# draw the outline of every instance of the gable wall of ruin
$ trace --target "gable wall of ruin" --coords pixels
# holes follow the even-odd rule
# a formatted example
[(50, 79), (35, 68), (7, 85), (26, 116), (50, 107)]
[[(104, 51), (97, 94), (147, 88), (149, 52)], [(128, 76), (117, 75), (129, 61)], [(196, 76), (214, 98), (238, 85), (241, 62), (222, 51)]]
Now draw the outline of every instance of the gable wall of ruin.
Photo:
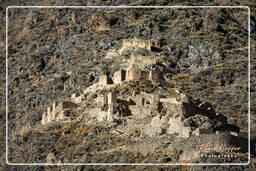
[(151, 48), (152, 44), (150, 40), (133, 39), (132, 39), (123, 39), (122, 42), (122, 46), (125, 47), (137, 47), (149, 50), (151, 50)]

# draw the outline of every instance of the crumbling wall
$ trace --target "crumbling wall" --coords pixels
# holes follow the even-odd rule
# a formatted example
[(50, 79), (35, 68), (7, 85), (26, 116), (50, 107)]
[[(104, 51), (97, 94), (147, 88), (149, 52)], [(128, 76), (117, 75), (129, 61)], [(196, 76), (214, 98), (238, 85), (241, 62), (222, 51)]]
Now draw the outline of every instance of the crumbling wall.
[(83, 99), (82, 95), (76, 94), (78, 93), (73, 93), (71, 96), (71, 101), (74, 103), (78, 104), (82, 102), (82, 97)]
[(165, 103), (170, 103), (170, 105), (173, 104), (180, 104), (182, 103), (175, 98), (162, 98), (161, 97), (160, 102)]
[(132, 55), (131, 58), (130, 62), (132, 63), (130, 64), (135, 64), (141, 67), (143, 67), (147, 65), (151, 65), (156, 63), (157, 62), (157, 58), (152, 56), (148, 56), (136, 55)]
[(100, 96), (101, 107), (104, 107), (108, 105), (108, 98), (106, 96), (102, 95), (103, 96)]
[(169, 122), (169, 129), (168, 127), (167, 133), (172, 134), (179, 134), (180, 137), (187, 138), (191, 136), (192, 136), (192, 132), (191, 128), (184, 125), (180, 118), (170, 118), (168, 124)]
[[(128, 97), (135, 103), (134, 105), (130, 105), (129, 108), (130, 109), (132, 114), (135, 118), (140, 119), (145, 118), (147, 116), (151, 116), (153, 111), (152, 108), (154, 107), (154, 103), (157, 103), (158, 99), (156, 94), (155, 96), (144, 92), (142, 92), (139, 94), (134, 96)], [(154, 99), (152, 98), (155, 97)]]
[(56, 107), (55, 110), (56, 114), (62, 111), (63, 109), (63, 102), (59, 102)]
[[(160, 83), (161, 77), (160, 73), (157, 71), (150, 70), (149, 72), (147, 71), (143, 71), (140, 69), (136, 67), (132, 66), (125, 71), (124, 70), (120, 70), (115, 72), (113, 78), (113, 82), (111, 78), (106, 75), (102, 75), (99, 77), (99, 81), (98, 84), (101, 85), (106, 85), (114, 83), (120, 83), (123, 81), (128, 80), (126, 81), (134, 80), (138, 80), (142, 79), (151, 81), (153, 84), (157, 84)], [(77, 101), (76, 100), (80, 102), (83, 99), (76, 99), (76, 94), (73, 94), (71, 98), (72, 98), (73, 101)]]
[(157, 84), (160, 83), (160, 79), (161, 77), (159, 72), (157, 71), (150, 70), (149, 72), (140, 70), (140, 69), (133, 67), (132, 67), (128, 69), (126, 73), (126, 80), (137, 80), (142, 79), (151, 81), (153, 84)]
[(110, 103), (108, 106), (108, 110), (106, 118), (107, 121), (113, 121), (114, 119), (114, 115), (113, 117), (114, 113), (114, 109), (115, 105), (114, 103)]
[(152, 97), (152, 105), (157, 106), (159, 105), (160, 99), (160, 95), (158, 94), (153, 94)]
[(106, 75), (100, 75), (99, 80), (99, 84), (101, 85), (105, 85), (112, 84), (112, 82), (111, 78)]
[(126, 75), (126, 79), (129, 80), (137, 80), (141, 79), (141, 75), (142, 73), (140, 69), (135, 68), (131, 68), (129, 69), (128, 70)]
[(47, 116), (46, 114), (47, 118), (47, 123), (50, 123), (52, 120), (52, 116), (51, 107), (47, 107)]
[[(98, 111), (97, 114), (97, 119), (99, 122), (106, 121), (107, 121), (108, 117), (108, 112), (104, 111)], [(95, 113), (95, 112), (94, 111), (94, 113)]]
[(158, 114), (157, 116), (153, 117), (150, 123), (145, 127), (144, 132), (146, 134), (151, 137), (161, 135), (166, 133), (168, 122), (168, 117), (164, 116), (160, 117)]
[(43, 125), (45, 125), (55, 120), (56, 118), (56, 102), (55, 102), (51, 105), (53, 106), (48, 106), (47, 109), (47, 111), (43, 113), (41, 123)]
[(47, 119), (45, 111), (42, 116), (41, 124), (44, 125), (48, 124), (47, 123)]
[(56, 111), (56, 121), (67, 122), (65, 121), (70, 121), (69, 117), (65, 116), (64, 117), (64, 113), (66, 110), (70, 110), (78, 105), (75, 104), (75, 103), (67, 101), (62, 101), (64, 102), (59, 102), (61, 103), (57, 106)]
[(56, 121), (61, 121), (62, 120), (64, 116), (63, 115), (63, 111), (62, 113), (63, 109), (63, 102), (60, 102), (57, 106), (55, 110), (56, 112)]
[(112, 92), (108, 93), (108, 104), (113, 104), (114, 106), (117, 102), (117, 96), (115, 92)]
[(160, 82), (160, 76), (159, 72), (151, 70), (150, 69), (149, 76), (149, 80), (154, 84), (156, 84)]
[(66, 109), (70, 109), (76, 107), (76, 104), (72, 102), (65, 101), (57, 104), (55, 101), (52, 106), (48, 106), (47, 108), (47, 112), (44, 112), (42, 116), (42, 120), (41, 121), (42, 125), (45, 125), (52, 122), (57, 121), (69, 121), (69, 118), (64, 116), (64, 114), (63, 114)]
[(141, 74), (141, 78), (144, 80), (149, 80), (149, 72), (145, 71), (142, 71)]
[(152, 44), (150, 40), (133, 39), (132, 39), (123, 39), (122, 42), (122, 46), (125, 47), (137, 47), (149, 50), (151, 50), (151, 48)]
[(52, 120), (55, 120), (56, 116), (56, 102), (53, 102), (52, 109)]
[(114, 75), (113, 79), (114, 83), (119, 83), (125, 80), (125, 78), (126, 74), (125, 76), (126, 72), (127, 71), (121, 70), (117, 71), (114, 73)]
[[(98, 121), (113, 121), (114, 106), (115, 107), (117, 103), (117, 94), (114, 92), (110, 92), (106, 95), (102, 95), (100, 98), (101, 102), (101, 104), (100, 108), (97, 108), (97, 107), (92, 111), (99, 110), (99, 111), (95, 113), (97, 113), (97, 117)], [(107, 108), (107, 112), (106, 110)]]

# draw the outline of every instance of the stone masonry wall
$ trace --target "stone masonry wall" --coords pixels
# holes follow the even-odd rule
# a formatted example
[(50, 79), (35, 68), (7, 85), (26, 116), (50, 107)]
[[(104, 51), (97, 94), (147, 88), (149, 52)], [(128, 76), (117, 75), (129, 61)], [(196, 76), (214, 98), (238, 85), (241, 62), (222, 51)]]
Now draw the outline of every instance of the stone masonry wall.
[(101, 75), (99, 78), (99, 84), (102, 85), (107, 85), (112, 83), (111, 78), (106, 75)]
[(123, 39), (122, 42), (122, 46), (125, 47), (137, 47), (149, 50), (151, 50), (151, 48), (152, 44), (150, 40), (133, 39), (132, 39)]
[(141, 77), (141, 72), (142, 74), (141, 70), (140, 70), (136, 68), (130, 68), (127, 72), (126, 76), (126, 80), (139, 80)]
[(158, 72), (154, 71), (151, 70), (149, 73), (149, 80), (154, 84), (156, 84), (160, 82), (160, 74)]
[(132, 55), (131, 58), (131, 63), (134, 64), (135, 64), (142, 67), (148, 65), (155, 64), (157, 62), (157, 58), (152, 56), (148, 56), (136, 55)]
[(115, 83), (119, 83), (125, 80), (125, 77), (126, 71), (122, 70), (118, 71), (117, 70), (114, 74), (113, 81)]

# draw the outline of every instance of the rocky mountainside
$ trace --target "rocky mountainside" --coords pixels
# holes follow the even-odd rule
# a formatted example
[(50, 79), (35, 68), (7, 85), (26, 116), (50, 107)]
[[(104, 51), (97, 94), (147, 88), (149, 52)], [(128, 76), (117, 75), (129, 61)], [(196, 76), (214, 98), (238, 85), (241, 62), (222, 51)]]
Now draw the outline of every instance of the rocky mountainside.
[[(85, 162), (106, 163), (120, 162), (125, 163), (149, 163), (202, 162), (247, 162), (246, 146), (248, 133), (248, 28), (247, 18), (248, 12), (247, 8), (225, 9), (165, 9), (145, 8), (123, 9), (114, 8), (104, 9), (91, 8), (81, 9), (21, 9), (9, 8), (8, 13), (9, 18), (8, 41), (8, 101), (9, 105), (8, 118), (8, 127), (9, 161), (16, 163), (42, 163), (46, 162), (59, 163)], [(133, 80), (112, 86), (108, 89), (104, 86), (97, 91), (89, 91), (84, 102), (65, 114), (75, 116), (70, 122), (52, 122), (45, 125), (41, 125), (43, 113), (55, 102), (69, 101), (73, 93), (80, 94), (98, 84), (102, 75), (113, 78), (116, 71), (125, 70), (131, 65), (136, 65), (139, 69), (149, 72), (151, 67), (159, 72), (165, 84), (154, 84), (143, 79)], [(183, 93), (188, 101), (180, 101), (189, 105), (188, 113), (185, 106), (181, 107), (185, 118), (181, 123), (189, 127), (194, 131), (198, 128), (206, 128), (212, 132), (194, 134), (190, 136), (180, 137), (177, 131), (184, 126), (178, 126), (178, 121), (169, 119), (174, 116), (169, 114), (179, 107), (172, 109), (168, 106), (158, 106), (157, 111), (145, 109), (137, 115), (145, 114), (145, 118), (133, 119), (134, 110), (126, 105), (129, 98), (136, 103), (140, 103), (133, 99), (134, 94), (159, 94), (161, 99), (178, 98)], [(220, 160), (213, 158), (198, 159), (194, 150), (201, 142), (219, 141), (229, 146), (239, 146), (242, 150), (236, 155), (240, 157), (224, 160)], [(111, 121), (98, 119), (99, 111), (95, 110), (92, 115), (87, 115), (88, 110), (99, 104), (97, 100), (101, 95), (107, 94), (114, 91), (117, 95), (117, 106), (112, 114), (119, 116)], [(255, 46), (251, 46), (251, 119), (255, 122), (255, 73), (254, 66)], [(128, 39), (150, 41), (150, 49), (133, 46), (124, 47), (123, 41)], [(75, 2), (71, 5), (118, 5), (129, 3), (124, 1), (112, 2), (108, 1), (100, 2)], [(174, 5), (165, 1), (158, 2), (150, 1), (132, 1), (130, 5)], [(255, 158), (255, 123), (251, 122), (252, 158)], [(255, 43), (255, 13), (252, 9), (251, 38), (251, 43)], [(3, 52), (1, 59), (1, 80), (5, 82), (5, 61)], [(209, 5), (228, 5), (223, 1), (209, 1)], [(194, 5), (176, 1), (175, 5)], [(4, 6), (0, 17), (4, 24)], [(241, 5), (254, 5), (254, 2), (245, 2)], [(207, 104), (201, 110), (199, 104)], [(197, 5), (207, 5), (199, 1)], [(5, 47), (2, 40), (0, 46)], [(160, 100), (158, 104), (166, 104)], [(150, 107), (154, 103), (148, 102)], [(240, 170), (246, 168), (241, 165)], [(205, 109), (211, 107), (210, 111)], [(177, 125), (177, 129), (172, 128)]]

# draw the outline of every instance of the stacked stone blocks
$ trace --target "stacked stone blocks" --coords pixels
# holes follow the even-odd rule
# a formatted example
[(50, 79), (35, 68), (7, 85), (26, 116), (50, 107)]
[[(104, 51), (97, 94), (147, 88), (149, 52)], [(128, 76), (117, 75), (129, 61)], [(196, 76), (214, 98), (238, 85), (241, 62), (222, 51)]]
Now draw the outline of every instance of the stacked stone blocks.
[(109, 85), (114, 83), (115, 84), (116, 84), (120, 83), (124, 81), (141, 80), (139, 79), (147, 80), (151, 81), (153, 84), (157, 84), (160, 83), (160, 74), (159, 72), (150, 70), (149, 72), (147, 71), (143, 71), (140, 69), (133, 67), (130, 68), (125, 71), (123, 70), (116, 71), (114, 74), (113, 81), (113, 83), (111, 78), (105, 75), (102, 75), (100, 76), (98, 84), (101, 85)]
[(122, 46), (125, 47), (137, 47), (149, 50), (151, 50), (152, 44), (153, 43), (149, 40), (133, 39), (123, 39), (122, 42)]

